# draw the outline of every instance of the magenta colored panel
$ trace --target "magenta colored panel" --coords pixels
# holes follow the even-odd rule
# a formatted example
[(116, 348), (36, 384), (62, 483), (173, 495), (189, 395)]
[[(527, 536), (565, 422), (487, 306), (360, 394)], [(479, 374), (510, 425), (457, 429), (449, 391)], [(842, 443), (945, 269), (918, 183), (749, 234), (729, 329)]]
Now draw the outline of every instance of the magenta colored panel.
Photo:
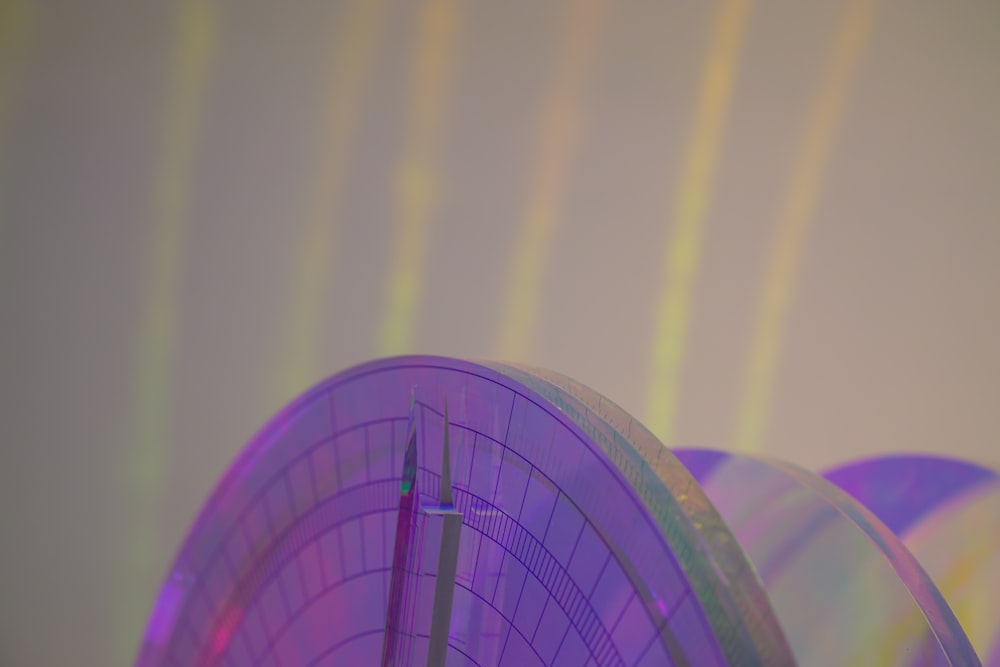
[(549, 599), (544, 609), (536, 627), (532, 642), (546, 666), (551, 664), (560, 645), (565, 639), (569, 626), (569, 621), (567, 615), (554, 600)]

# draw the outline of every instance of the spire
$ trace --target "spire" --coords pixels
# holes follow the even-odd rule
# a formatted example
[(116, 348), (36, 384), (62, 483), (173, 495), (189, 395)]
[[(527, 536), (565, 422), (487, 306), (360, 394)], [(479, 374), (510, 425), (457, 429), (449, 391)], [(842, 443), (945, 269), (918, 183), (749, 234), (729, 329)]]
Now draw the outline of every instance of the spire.
[(440, 504), (443, 506), (452, 506), (453, 502), (451, 478), (450, 455), (450, 446), (449, 427), (447, 398), (445, 395), (444, 412), (443, 449), (443, 456), (440, 483)]
[(405, 495), (410, 493), (416, 487), (417, 459), (415, 407), (413, 394), (411, 392), (409, 419), (408, 417), (407, 443), (404, 455), (403, 475), (402, 477), (401, 492)]

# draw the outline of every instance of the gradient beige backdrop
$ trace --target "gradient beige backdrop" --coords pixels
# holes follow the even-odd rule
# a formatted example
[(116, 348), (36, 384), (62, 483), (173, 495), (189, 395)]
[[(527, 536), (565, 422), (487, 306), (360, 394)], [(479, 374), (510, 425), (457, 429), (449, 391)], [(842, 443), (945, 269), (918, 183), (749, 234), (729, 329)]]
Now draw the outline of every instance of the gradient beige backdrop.
[(41, 2), (0, 0), (0, 426), (0, 665), (124, 665), (131, 659), (157, 585), (201, 502), (244, 442), (287, 400), (327, 374), (375, 356), (408, 351), (511, 358), (565, 372), (606, 394), (643, 419), (669, 443), (755, 450), (814, 467), (884, 450), (934, 451), (1000, 464), (1000, 357), (996, 330), (1000, 320), (1000, 5), (994, 2), (741, 1), (707, 2), (474, 2), (463, 0), (396, 2)]

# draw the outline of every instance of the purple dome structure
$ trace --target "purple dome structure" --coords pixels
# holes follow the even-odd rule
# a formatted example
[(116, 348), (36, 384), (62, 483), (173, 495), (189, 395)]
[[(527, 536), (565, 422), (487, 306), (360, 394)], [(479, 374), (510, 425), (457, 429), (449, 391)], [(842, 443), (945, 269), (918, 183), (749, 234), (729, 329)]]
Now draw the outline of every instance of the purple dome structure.
[[(887, 598), (907, 611), (933, 612), (915, 632), (904, 626), (899, 654), (877, 664), (979, 665), (961, 627), (907, 548), (858, 501), (811, 474), (758, 461), (756, 474), (738, 473), (724, 498), (709, 478), (734, 463), (727, 454), (683, 454), (680, 460), (625, 411), (592, 390), (556, 373), (506, 364), (413, 355), (370, 362), (331, 377), (286, 406), (246, 447), (210, 496), (178, 554), (157, 599), (136, 664), (140, 667), (164, 665), (510, 665), (546, 667), (550, 665), (753, 665), (838, 664), (803, 660), (802, 629), (788, 620), (786, 599), (774, 589), (770, 570), (783, 571), (794, 558), (766, 568), (757, 545), (748, 543), (748, 525), (776, 527), (782, 516), (801, 518), (786, 532), (806, 546), (816, 539), (808, 518), (839, 511), (835, 524), (849, 547), (890, 574)], [(754, 500), (775, 498), (775, 480), (782, 480), (788, 513)], [(796, 576), (804, 582), (821, 558), (800, 558)], [(837, 615), (830, 613), (822, 621), (836, 629)], [(914, 646), (929, 662), (912, 662)]]

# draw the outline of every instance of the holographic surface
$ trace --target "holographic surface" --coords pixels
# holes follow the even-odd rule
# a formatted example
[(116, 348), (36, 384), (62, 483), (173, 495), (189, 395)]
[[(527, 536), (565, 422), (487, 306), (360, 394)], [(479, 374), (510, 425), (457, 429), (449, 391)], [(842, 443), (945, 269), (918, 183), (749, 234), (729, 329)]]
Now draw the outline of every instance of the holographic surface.
[[(685, 471), (663, 450), (664, 461), (650, 460), (654, 439), (645, 455), (613, 427), (612, 412), (569, 415), (566, 407), (583, 404), (548, 382), (528, 386), (531, 373), (436, 357), (405, 357), (372, 362), (338, 374), (291, 403), (249, 444), (213, 493), (190, 532), (159, 595), (137, 665), (334, 665), (417, 664), (433, 650), (440, 578), (454, 576), (445, 660), (447, 665), (780, 665), (793, 663), (775, 618), (737, 545)], [(447, 513), (462, 516), (453, 575), (442, 569), (448, 547)], [(698, 508), (676, 495), (671, 478), (704, 506)], [(708, 517), (706, 531), (693, 518)], [(725, 573), (738, 573), (742, 580), (728, 581)]]
[(864, 504), (900, 537), (933, 580), (950, 606), (986, 666), (1000, 667), (1000, 510), (1000, 477), (995, 471), (972, 463), (928, 455), (898, 455), (873, 458), (850, 463), (825, 472), (824, 476)]
[(896, 455), (879, 457), (852, 462), (826, 471), (823, 476), (861, 502), (897, 535), (902, 535), (922, 518), (940, 506), (980, 485), (996, 482), (998, 475), (988, 469), (974, 464), (938, 456), (918, 455)]
[(907, 532), (903, 540), (938, 586), (952, 608), (986, 667), (1000, 667), (1000, 483), (995, 481), (979, 486), (940, 507)]
[(688, 464), (758, 571), (799, 665), (975, 665), (980, 664), (963, 630), (934, 583), (899, 539), (867, 508), (834, 485), (813, 474), (785, 463), (748, 456), (698, 450), (673, 450), (680, 460)]

